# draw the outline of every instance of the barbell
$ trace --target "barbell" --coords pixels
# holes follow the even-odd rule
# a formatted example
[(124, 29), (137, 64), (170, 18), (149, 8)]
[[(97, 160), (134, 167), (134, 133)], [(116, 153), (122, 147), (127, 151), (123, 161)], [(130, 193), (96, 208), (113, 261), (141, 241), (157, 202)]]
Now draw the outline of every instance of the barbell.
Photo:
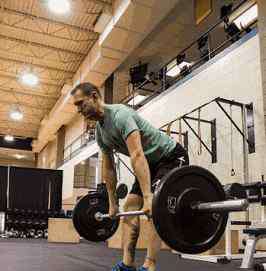
[[(161, 238), (169, 247), (180, 252), (193, 254), (203, 252), (214, 246), (221, 238), (225, 230), (229, 212), (240, 211), (245, 211), (249, 205), (247, 199), (235, 200), (226, 200), (225, 193), (223, 187), (217, 178), (208, 170), (198, 166), (187, 166), (173, 169), (163, 177), (156, 187), (153, 198), (152, 207), (152, 216), (153, 222), (158, 233)], [(120, 217), (146, 215), (143, 211), (134, 211), (118, 213), (115, 220), (108, 215), (108, 198), (100, 193), (95, 192), (87, 195), (78, 202), (73, 211), (73, 224), (80, 236), (90, 241), (104, 241), (111, 237), (116, 231), (118, 227)]]
[[(248, 203), (247, 201), (242, 199), (243, 200), (230, 200), (217, 202), (193, 203), (190, 206), (191, 211), (196, 210), (199, 212), (223, 212), (227, 211), (231, 212), (236, 211), (242, 211), (247, 209)], [(127, 212), (121, 212), (116, 214), (114, 218), (111, 217), (109, 214), (103, 214), (100, 212), (95, 213), (94, 217), (98, 222), (102, 221), (107, 218), (111, 218), (113, 219), (116, 218), (124, 217), (137, 216), (147, 216), (148, 218), (152, 218), (146, 212), (142, 211), (129, 211)]]

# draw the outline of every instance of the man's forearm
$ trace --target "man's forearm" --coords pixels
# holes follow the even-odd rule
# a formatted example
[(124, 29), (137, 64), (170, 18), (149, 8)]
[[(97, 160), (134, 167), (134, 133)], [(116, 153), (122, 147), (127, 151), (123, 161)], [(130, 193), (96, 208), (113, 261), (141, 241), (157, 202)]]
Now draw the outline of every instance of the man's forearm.
[(136, 157), (132, 158), (131, 161), (133, 168), (139, 183), (144, 197), (149, 196), (151, 192), (151, 179), (149, 167), (146, 157), (143, 155), (136, 155)]
[(110, 178), (110, 177), (106, 179), (105, 179), (107, 190), (109, 198), (109, 202), (112, 204), (116, 204), (117, 203), (116, 190), (117, 181), (115, 177), (114, 178)]
[(109, 203), (111, 204), (115, 204), (117, 203), (116, 194), (116, 190), (117, 180), (113, 157), (103, 154), (103, 169), (102, 176), (104, 181), (105, 181), (108, 194), (109, 198)]

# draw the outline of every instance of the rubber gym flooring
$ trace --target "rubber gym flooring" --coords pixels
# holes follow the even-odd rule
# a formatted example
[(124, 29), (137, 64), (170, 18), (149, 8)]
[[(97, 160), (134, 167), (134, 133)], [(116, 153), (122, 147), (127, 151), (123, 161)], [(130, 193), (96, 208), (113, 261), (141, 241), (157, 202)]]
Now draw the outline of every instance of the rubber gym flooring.
[[(7, 271), (80, 271), (110, 271), (112, 265), (121, 259), (121, 250), (111, 249), (107, 248), (105, 244), (99, 244), (83, 242), (77, 245), (71, 244), (53, 244), (49, 243), (45, 240), (21, 239), (0, 239), (0, 269)], [(208, 270), (212, 271), (219, 270), (224, 270), (228, 271), (235, 270), (239, 270), (240, 262), (238, 261), (233, 261), (228, 264), (217, 264), (202, 262), (180, 259), (176, 255), (166, 251), (162, 251), (159, 258), (157, 271), (177, 270), (184, 271), (188, 270), (199, 271), (204, 271)], [(137, 251), (137, 262), (140, 264), (144, 256), (144, 251)]]

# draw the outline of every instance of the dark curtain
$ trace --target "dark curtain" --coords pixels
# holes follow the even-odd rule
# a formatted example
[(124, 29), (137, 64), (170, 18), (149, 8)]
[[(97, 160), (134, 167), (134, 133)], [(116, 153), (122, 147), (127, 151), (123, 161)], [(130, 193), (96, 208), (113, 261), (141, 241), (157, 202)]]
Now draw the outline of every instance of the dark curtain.
[(7, 205), (7, 177), (8, 167), (0, 166), (0, 211), (6, 211)]
[(48, 206), (49, 196), (49, 179), (47, 176), (46, 170), (43, 170), (31, 168), (27, 168), (11, 167), (10, 170), (9, 193), (9, 208), (40, 210), (47, 210)]
[(62, 206), (62, 190), (63, 172), (58, 170), (56, 171), (50, 171), (49, 175), (47, 175), (49, 180), (50, 186), (50, 209), (59, 210), (61, 210)]

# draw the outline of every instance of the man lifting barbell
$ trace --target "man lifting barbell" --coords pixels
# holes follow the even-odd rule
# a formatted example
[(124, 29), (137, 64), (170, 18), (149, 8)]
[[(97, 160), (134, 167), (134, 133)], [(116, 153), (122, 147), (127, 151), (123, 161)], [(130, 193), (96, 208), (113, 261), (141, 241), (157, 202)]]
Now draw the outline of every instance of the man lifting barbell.
[[(110, 217), (115, 217), (118, 211), (117, 199), (115, 195), (116, 181), (116, 175), (113, 160), (113, 150), (131, 157), (131, 162), (136, 178), (132, 188), (126, 200), (124, 207), (124, 211), (132, 211), (141, 210), (148, 215), (151, 211), (152, 192), (153, 193), (159, 180), (168, 172), (174, 168), (189, 164), (189, 160), (187, 152), (182, 146), (167, 135), (155, 128), (145, 120), (138, 115), (135, 111), (122, 104), (105, 104), (102, 99), (98, 88), (89, 83), (82, 83), (76, 87), (72, 92), (74, 99), (74, 104), (78, 107), (78, 112), (88, 119), (97, 121), (96, 128), (96, 140), (103, 153), (103, 178), (106, 183), (109, 197), (109, 213)], [(139, 234), (139, 216), (124, 216), (123, 233), (123, 261), (115, 266), (112, 270), (135, 270), (134, 260), (136, 244)], [(143, 265), (139, 270), (147, 270), (151, 271), (155, 270), (157, 253), (160, 249), (161, 244), (159, 236), (154, 228), (153, 221), (149, 220), (147, 256)]]

